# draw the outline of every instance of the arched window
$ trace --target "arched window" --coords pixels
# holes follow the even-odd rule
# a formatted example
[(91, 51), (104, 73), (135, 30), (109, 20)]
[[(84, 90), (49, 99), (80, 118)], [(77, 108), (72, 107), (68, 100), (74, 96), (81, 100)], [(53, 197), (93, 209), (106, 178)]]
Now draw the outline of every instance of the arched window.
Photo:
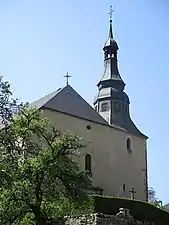
[(126, 190), (126, 185), (124, 183), (122, 187), (123, 191), (124, 193)]
[(116, 101), (114, 104), (114, 108), (115, 112), (120, 112), (121, 108), (121, 107), (120, 103)]
[(128, 105), (124, 104), (124, 111), (127, 116), (128, 112), (127, 106)]
[(132, 151), (131, 144), (131, 139), (129, 137), (127, 140), (127, 150), (131, 152)]
[(108, 110), (108, 102), (105, 102), (101, 103), (101, 112), (109, 111)]
[(92, 170), (91, 172), (91, 155), (90, 154), (86, 154), (85, 159), (85, 171), (88, 171), (91, 175)]

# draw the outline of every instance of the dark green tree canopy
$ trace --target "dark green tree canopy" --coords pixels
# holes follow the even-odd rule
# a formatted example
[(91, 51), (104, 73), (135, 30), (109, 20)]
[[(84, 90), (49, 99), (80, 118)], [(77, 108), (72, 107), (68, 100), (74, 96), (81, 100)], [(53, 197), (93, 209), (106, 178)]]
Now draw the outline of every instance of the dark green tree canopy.
[(74, 205), (77, 209), (79, 204), (86, 201), (86, 192), (89, 182), (88, 176), (79, 167), (76, 161), (79, 151), (79, 149), (83, 147), (81, 143), (80, 138), (70, 133), (61, 133), (43, 116), (43, 112), (33, 108), (30, 108), (28, 104), (24, 105), (17, 102), (17, 100), (12, 98), (12, 92), (8, 82), (4, 82), (1, 77), (0, 82), (0, 116), (1, 120), (0, 141), (0, 224), (25, 224), (37, 224), (41, 225), (46, 224), (58, 224), (58, 218), (64, 215), (65, 211), (63, 209), (67, 208), (71, 211)]

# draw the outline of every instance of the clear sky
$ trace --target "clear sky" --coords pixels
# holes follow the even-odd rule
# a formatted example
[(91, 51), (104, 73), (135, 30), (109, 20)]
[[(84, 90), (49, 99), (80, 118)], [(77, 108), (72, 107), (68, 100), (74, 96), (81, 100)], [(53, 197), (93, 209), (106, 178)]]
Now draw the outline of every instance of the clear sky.
[(120, 48), (118, 56), (120, 73), (127, 85), (126, 90), (130, 97), (131, 103), (131, 113), (132, 117), (142, 132), (149, 136), (148, 147), (148, 155), (149, 185), (154, 187), (158, 197), (166, 203), (169, 202), (169, 146), (168, 142), (169, 138), (169, 51), (169, 0), (50, 0), (0, 0), (0, 74), (7, 80), (11, 82), (15, 95), (23, 101), (32, 101), (57, 89), (65, 84), (64, 76), (68, 70), (72, 77), (70, 83), (76, 91), (91, 104), (97, 91), (96, 84), (99, 80), (103, 72), (103, 55), (102, 48), (108, 34), (108, 12), (110, 4), (113, 4), (114, 12), (113, 18), (114, 34)]

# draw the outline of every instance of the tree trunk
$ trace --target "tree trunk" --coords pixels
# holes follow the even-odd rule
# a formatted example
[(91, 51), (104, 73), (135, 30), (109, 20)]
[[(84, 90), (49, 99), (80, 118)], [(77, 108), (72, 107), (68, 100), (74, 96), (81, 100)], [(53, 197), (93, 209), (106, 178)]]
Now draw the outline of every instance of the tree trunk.
[(45, 223), (42, 218), (42, 214), (41, 214), (40, 210), (37, 210), (35, 216), (36, 221), (36, 225), (45, 225)]

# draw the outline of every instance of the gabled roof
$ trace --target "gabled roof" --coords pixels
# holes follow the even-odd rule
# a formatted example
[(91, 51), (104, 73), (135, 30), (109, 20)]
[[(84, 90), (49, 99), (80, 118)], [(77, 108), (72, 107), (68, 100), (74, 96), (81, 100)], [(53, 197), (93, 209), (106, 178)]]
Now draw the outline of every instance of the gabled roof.
[[(127, 124), (129, 125), (125, 126), (123, 125), (125, 124), (116, 124), (114, 121), (111, 125), (97, 112), (69, 85), (66, 86), (55, 91), (35, 101), (30, 104), (31, 107), (36, 107), (39, 109), (44, 108), (49, 109), (67, 114), (81, 118), (90, 121), (98, 123), (109, 126), (113, 128), (134, 134), (137, 136), (147, 138), (147, 137), (138, 130), (132, 121), (128, 121)], [(133, 124), (131, 127), (131, 123)]]
[(63, 88), (59, 89), (56, 91), (30, 104), (31, 107), (37, 107), (38, 109), (42, 108), (46, 108), (49, 109), (68, 114), (74, 116), (91, 121), (105, 125), (109, 126), (108, 122), (101, 117), (82, 97), (69, 85), (68, 85)]

